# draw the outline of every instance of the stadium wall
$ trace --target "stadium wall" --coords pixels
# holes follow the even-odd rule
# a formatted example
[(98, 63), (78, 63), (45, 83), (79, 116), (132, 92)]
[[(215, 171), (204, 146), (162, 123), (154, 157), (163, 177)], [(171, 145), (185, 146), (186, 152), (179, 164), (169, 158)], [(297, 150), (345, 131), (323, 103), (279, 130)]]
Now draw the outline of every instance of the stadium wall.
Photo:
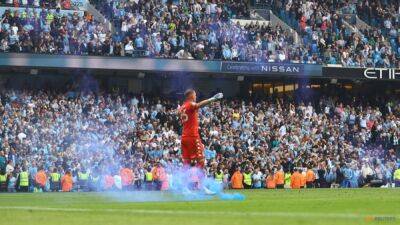
[(322, 69), (321, 65), (315, 65), (288, 63), (264, 63), (244, 62), (222, 61), (212, 61), (190, 60), (138, 58), (120, 57), (88, 56), (47, 55), (12, 53), (2, 53), (0, 56), (0, 67), (7, 68), (13, 68), (17, 67), (28, 68), (49, 68), (72, 69), (105, 70), (112, 70), (164, 72), (206, 73), (234, 74), (268, 75), (293, 76), (307, 76), (322, 77)]
[(0, 69), (4, 70), (17, 68), (34, 69), (41, 69), (82, 70), (89, 71), (93, 74), (103, 73), (103, 75), (113, 75), (115, 71), (124, 71), (126, 75), (132, 75), (143, 72), (173, 74), (183, 77), (189, 74), (198, 74), (198, 73), (227, 76), (227, 77), (246, 76), (273, 78), (288, 77), (295, 77), (308, 79), (313, 78), (360, 80), (375, 80), (400, 81), (400, 68), (346, 68), (335, 65), (325, 65), (327, 66), (312, 64), (288, 63), (265, 62), (261, 63), (253, 62), (221, 61), (212, 61), (190, 60), (166, 59), (142, 58), (120, 57), (88, 56), (47, 55), (12, 53), (0, 53)]

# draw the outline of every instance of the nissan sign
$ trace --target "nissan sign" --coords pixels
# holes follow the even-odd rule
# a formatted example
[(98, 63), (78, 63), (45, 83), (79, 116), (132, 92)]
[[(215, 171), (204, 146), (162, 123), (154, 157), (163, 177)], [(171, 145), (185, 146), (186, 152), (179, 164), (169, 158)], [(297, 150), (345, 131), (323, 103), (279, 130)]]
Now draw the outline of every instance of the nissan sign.
[(308, 76), (322, 76), (322, 67), (319, 65), (314, 65), (282, 63), (263, 63), (241, 62), (222, 62), (221, 68), (221, 72), (223, 72), (253, 74), (265, 75), (269, 74), (280, 75), (287, 75)]
[(222, 65), (222, 71), (225, 72), (248, 73), (263, 73), (286, 74), (299, 74), (303, 72), (303, 65), (299, 64), (290, 64), (268, 63), (261, 63), (241, 62), (223, 62)]

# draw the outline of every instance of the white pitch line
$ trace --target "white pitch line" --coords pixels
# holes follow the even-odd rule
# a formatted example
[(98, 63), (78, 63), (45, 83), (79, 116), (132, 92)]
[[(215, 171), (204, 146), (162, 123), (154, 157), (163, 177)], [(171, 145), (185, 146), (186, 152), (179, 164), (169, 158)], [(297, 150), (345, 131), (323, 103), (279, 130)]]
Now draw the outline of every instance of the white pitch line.
[(167, 214), (174, 215), (183, 215), (204, 216), (208, 216), (212, 215), (217, 216), (237, 216), (241, 217), (245, 216), (264, 217), (293, 217), (297, 218), (301, 217), (306, 218), (329, 218), (352, 219), (363, 219), (370, 216), (379, 217), (393, 217), (398, 218), (398, 215), (368, 215), (349, 213), (321, 213), (299, 212), (243, 212), (221, 211), (190, 211), (176, 210), (178, 211), (170, 210), (155, 210), (133, 209), (99, 209), (77, 208), (60, 208), (42, 207), (20, 206), (0, 206), (0, 210), (9, 210), (32, 211), (39, 211), (62, 212), (109, 212), (113, 213), (118, 212), (122, 213), (143, 214), (156, 214), (163, 215)]

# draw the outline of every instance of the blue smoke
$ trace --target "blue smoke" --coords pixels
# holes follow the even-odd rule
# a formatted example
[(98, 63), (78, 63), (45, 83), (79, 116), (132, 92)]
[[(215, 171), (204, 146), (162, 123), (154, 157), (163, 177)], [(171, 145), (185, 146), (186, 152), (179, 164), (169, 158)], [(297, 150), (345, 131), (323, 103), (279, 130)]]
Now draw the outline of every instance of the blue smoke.
[[(203, 170), (196, 168), (186, 168), (184, 167), (173, 172), (172, 179), (170, 179), (171, 184), (170, 187), (170, 191), (176, 196), (188, 201), (194, 201), (211, 200), (217, 198), (221, 200), (244, 200), (245, 198), (243, 194), (237, 193), (224, 193), (222, 183), (217, 182), (214, 178), (205, 177)], [(193, 188), (194, 180), (198, 183), (197, 187)], [(207, 189), (209, 193), (205, 191)]]
[[(100, 194), (109, 199), (121, 202), (157, 202), (180, 201), (208, 201), (213, 200), (236, 201), (241, 201), (245, 200), (245, 196), (240, 193), (225, 193), (222, 184), (211, 178), (204, 177), (203, 171), (197, 168), (169, 168), (167, 170), (169, 175), (168, 184), (168, 191), (145, 191), (123, 192), (105, 192)], [(198, 184), (195, 188), (194, 182), (195, 180)], [(209, 192), (204, 191), (205, 187)]]

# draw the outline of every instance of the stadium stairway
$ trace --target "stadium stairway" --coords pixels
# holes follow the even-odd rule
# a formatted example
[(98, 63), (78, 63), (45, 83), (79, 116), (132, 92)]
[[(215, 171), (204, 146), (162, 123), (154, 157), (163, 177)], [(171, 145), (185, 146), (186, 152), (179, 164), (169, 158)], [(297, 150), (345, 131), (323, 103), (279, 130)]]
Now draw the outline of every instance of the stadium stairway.
[[(293, 25), (288, 24), (285, 20), (279, 17), (279, 12), (274, 11), (270, 4), (262, 3), (262, 1), (256, 1), (252, 4), (251, 8), (264, 18), (271, 21), (271, 25), (273, 26), (277, 24), (281, 25), (285, 30), (293, 34), (297, 43), (302, 42), (302, 38), (300, 36), (297, 31), (298, 27), (293, 27)], [(343, 23), (346, 27), (348, 29), (361, 35), (362, 35), (361, 30), (365, 28), (370, 28), (370, 26), (355, 15), (343, 14), (339, 12), (336, 12), (342, 17), (344, 21)]]
[[(355, 32), (361, 36), (363, 36), (363, 31), (368, 30), (375, 29), (373, 28), (380, 29), (372, 26), (365, 21), (360, 18), (357, 14), (346, 14), (338, 12), (338, 13), (344, 20), (344, 24), (348, 27), (354, 32)], [(386, 40), (384, 40), (384, 43), (390, 45), (389, 39), (386, 35)]]
[(367, 23), (361, 19), (360, 19), (358, 15), (356, 15), (356, 24), (357, 28), (362, 29), (371, 29), (371, 26)]
[(292, 34), (294, 42), (298, 44), (301, 40), (300, 36), (299, 35), (295, 29), (294, 29), (285, 22), (282, 20), (272, 12), (273, 11), (269, 9), (264, 7), (252, 7), (251, 10), (254, 10), (259, 17), (263, 18), (264, 21), (269, 21), (269, 24), (273, 27), (277, 26), (281, 26), (283, 29), (284, 30), (289, 33)]
[[(354, 22), (355, 20), (354, 25), (355, 29), (360, 32), (360, 31), (365, 30), (378, 29), (378, 30), (382, 28), (378, 27), (375, 27), (362, 19), (359, 15), (355, 14), (351, 14), (351, 16), (355, 17)], [(389, 38), (387, 34), (386, 36), (386, 40), (384, 41), (385, 43), (390, 45)]]
[(103, 23), (104, 25), (105, 23), (104, 28), (107, 30), (105, 31), (109, 31), (113, 32), (114, 30), (114, 28), (113, 23), (112, 23), (100, 12), (90, 3), (88, 1), (87, 7), (87, 11), (92, 14), (95, 20)]
[(339, 11), (337, 11), (337, 13), (342, 19), (343, 17), (344, 24), (354, 32), (359, 33), (357, 34), (362, 35), (362, 31), (364, 30), (368, 30), (372, 28), (371, 26), (358, 17), (358, 15), (354, 14), (350, 14), (342, 13)]

